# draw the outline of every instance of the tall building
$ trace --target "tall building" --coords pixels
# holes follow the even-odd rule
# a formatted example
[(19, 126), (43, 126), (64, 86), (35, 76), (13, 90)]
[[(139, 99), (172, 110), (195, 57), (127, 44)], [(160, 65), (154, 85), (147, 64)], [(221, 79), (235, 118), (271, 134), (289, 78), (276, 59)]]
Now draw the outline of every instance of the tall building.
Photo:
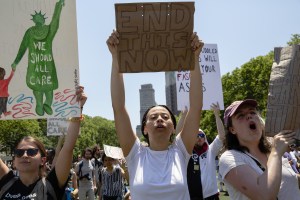
[[(140, 94), (140, 125), (142, 121), (142, 118), (145, 112), (149, 107), (157, 105), (155, 101), (155, 91), (152, 86), (152, 84), (143, 84), (145, 85), (141, 85), (141, 89), (139, 90)], [(139, 124), (136, 128), (136, 132), (139, 138), (142, 134), (140, 129), (141, 127)]]
[(177, 108), (177, 94), (176, 85), (175, 72), (173, 71), (169, 72), (165, 72), (165, 79), (166, 83), (165, 88), (166, 99), (166, 103), (168, 107), (172, 111), (174, 115), (178, 115), (180, 112)]

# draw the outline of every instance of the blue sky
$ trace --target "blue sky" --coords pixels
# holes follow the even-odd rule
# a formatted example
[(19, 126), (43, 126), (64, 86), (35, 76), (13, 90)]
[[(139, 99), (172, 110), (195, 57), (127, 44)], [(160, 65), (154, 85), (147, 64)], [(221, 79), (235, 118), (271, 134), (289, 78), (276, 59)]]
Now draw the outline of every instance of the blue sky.
[[(299, 24), (300, 14), (299, 10), (300, 6), (300, 0), (230, 0), (195, 0), (194, 29), (205, 43), (216, 43), (218, 46), (221, 75), (231, 71), (245, 63), (251, 59), (261, 55), (265, 55), (275, 47), (281, 46), (285, 46), (290, 39), (292, 34), (300, 34), (300, 28)], [(77, 21), (79, 52), (80, 74), (80, 81), (89, 97), (84, 109), (84, 114), (91, 116), (100, 116), (113, 121), (113, 113), (111, 105), (110, 88), (111, 56), (106, 45), (106, 40), (115, 27), (115, 20), (114, 3), (121, 3), (144, 2), (153, 2), (153, 1), (145, 1), (107, 0), (103, 1), (97, 0), (77, 0)], [(162, 104), (166, 104), (165, 95), (165, 82), (164, 73), (139, 73), (137, 74), (124, 74), (125, 87), (126, 93), (126, 106), (130, 116), (133, 128), (139, 124), (139, 108), (140, 104), (139, 91), (141, 85), (151, 83), (155, 91), (155, 98), (157, 103)], [(157, 2), (169, 2), (168, 0), (154, 1)], [(179, 0), (183, 2), (186, 0)]]

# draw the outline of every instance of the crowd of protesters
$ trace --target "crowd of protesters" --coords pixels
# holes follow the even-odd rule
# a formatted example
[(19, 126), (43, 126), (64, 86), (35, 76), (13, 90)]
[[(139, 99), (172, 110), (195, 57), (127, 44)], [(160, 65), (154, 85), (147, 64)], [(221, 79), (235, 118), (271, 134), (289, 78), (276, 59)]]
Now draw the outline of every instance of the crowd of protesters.
[[(190, 40), (195, 62), (195, 69), (191, 71), (189, 99), (190, 99), (190, 108), (182, 113), (178, 126), (175, 117), (169, 108), (163, 104), (151, 107), (144, 113), (141, 130), (147, 144), (142, 143), (132, 129), (129, 116), (125, 107), (125, 94), (123, 76), (119, 71), (119, 65), (117, 61), (117, 50), (119, 42), (119, 35), (117, 31), (113, 31), (107, 41), (108, 48), (112, 55), (111, 89), (112, 103), (115, 119), (116, 131), (125, 159), (116, 158), (105, 152), (96, 144), (92, 147), (85, 147), (76, 161), (72, 162), (74, 146), (79, 135), (80, 124), (84, 119), (83, 115), (71, 118), (70, 123), (66, 136), (60, 137), (56, 148), (46, 150), (42, 142), (36, 138), (29, 136), (22, 138), (15, 148), (13, 164), (11, 170), (0, 158), (0, 199), (19, 199), (46, 200), (50, 199), (109, 200), (135, 199), (152, 200), (183, 200), (194, 199), (219, 200), (219, 188), (223, 189), (223, 183), (231, 199), (236, 200), (261, 199), (300, 200), (299, 147), (295, 147), (295, 130), (283, 130), (279, 132), (272, 138), (268, 138), (265, 134), (265, 124), (257, 109), (258, 105), (256, 101), (252, 99), (234, 101), (225, 109), (223, 122), (220, 116), (219, 104), (212, 105), (218, 131), (217, 135), (211, 143), (208, 142), (206, 133), (199, 127), (203, 102), (202, 79), (198, 60), (204, 43), (198, 38), (197, 33), (192, 34)], [(87, 98), (84, 92), (84, 88), (80, 86), (76, 90), (77, 100), (82, 110)]]

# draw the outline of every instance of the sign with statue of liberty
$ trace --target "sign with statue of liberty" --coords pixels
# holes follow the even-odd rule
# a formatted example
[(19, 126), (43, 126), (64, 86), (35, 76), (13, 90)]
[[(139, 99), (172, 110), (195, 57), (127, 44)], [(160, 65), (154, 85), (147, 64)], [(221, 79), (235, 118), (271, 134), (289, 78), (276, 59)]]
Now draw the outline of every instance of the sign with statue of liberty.
[(75, 98), (75, 89), (79, 84), (79, 73), (76, 18), (76, 8), (75, 1), (71, 0), (0, 0), (0, 97), (0, 120), (13, 119), (25, 119), (48, 118), (52, 117), (59, 118), (64, 118), (80, 115), (80, 110)]

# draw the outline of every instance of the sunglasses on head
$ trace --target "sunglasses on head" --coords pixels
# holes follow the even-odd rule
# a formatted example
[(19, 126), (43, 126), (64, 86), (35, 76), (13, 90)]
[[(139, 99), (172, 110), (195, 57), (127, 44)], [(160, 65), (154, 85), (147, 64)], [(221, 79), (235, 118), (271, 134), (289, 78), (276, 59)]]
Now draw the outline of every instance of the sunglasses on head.
[(205, 134), (203, 133), (199, 133), (198, 136), (198, 138), (204, 138), (205, 136)]
[(36, 156), (39, 150), (40, 149), (34, 148), (30, 148), (28, 149), (15, 149), (14, 153), (16, 157), (20, 157), (19, 158), (23, 156), (25, 153), (26, 151), (27, 156), (32, 157)]

